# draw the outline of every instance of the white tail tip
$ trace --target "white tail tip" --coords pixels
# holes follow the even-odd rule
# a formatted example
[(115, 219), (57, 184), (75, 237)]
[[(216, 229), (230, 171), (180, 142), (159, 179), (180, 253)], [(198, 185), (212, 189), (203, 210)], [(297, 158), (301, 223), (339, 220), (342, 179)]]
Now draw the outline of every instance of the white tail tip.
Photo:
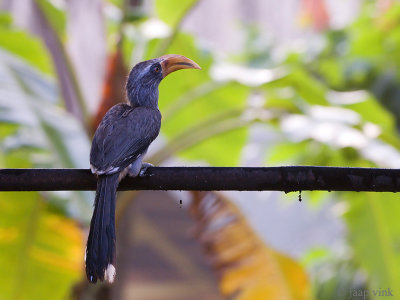
[(113, 283), (116, 273), (116, 271), (115, 267), (111, 264), (109, 264), (106, 269), (104, 275), (104, 279), (110, 283)]

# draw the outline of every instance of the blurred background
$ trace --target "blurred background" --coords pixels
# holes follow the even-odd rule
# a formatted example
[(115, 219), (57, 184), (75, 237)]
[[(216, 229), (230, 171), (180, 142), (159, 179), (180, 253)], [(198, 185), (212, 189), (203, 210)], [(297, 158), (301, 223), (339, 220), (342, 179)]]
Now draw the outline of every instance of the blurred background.
[[(170, 53), (183, 54), (202, 66), (202, 71), (176, 72), (160, 84), (160, 109), (163, 115), (162, 133), (150, 148), (146, 161), (162, 166), (264, 166), (303, 165), (400, 168), (400, 2), (393, 0), (110, 0), (0, 0), (0, 168), (88, 168), (91, 137), (103, 115), (112, 105), (125, 100), (125, 81), (128, 72), (137, 62)], [(117, 204), (117, 275), (115, 284), (89, 285), (85, 279), (83, 257), (95, 192), (0, 193), (0, 299), (142, 299), (195, 299), (296, 299), (380, 299), (387, 291), (400, 300), (400, 201), (395, 193), (303, 192), (299, 203), (299, 193), (265, 192), (120, 192)]]

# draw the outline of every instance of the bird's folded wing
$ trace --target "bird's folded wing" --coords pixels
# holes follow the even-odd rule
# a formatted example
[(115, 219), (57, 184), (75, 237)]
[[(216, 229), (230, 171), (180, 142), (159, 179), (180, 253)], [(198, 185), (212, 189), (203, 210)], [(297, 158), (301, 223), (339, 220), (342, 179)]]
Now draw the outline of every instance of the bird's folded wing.
[(161, 123), (161, 113), (156, 109), (145, 107), (139, 107), (133, 108), (126, 104), (119, 104), (110, 109), (105, 116), (99, 126), (93, 139), (90, 157), (91, 167), (95, 170), (97, 174), (109, 174), (121, 171), (137, 159), (139, 155), (146, 151), (151, 142), (158, 136)]

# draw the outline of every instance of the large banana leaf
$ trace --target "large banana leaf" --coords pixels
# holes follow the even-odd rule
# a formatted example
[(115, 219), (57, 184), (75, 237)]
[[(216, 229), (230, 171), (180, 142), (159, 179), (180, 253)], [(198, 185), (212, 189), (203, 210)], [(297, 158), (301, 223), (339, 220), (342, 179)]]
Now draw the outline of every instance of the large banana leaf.
[(27, 299), (31, 300), (40, 299), (64, 299), (68, 295), (71, 284), (80, 278), (83, 265), (82, 255), (83, 243), (82, 233), (77, 224), (54, 210), (39, 193), (23, 193), (0, 193), (0, 267), (3, 271), (0, 275), (0, 299), (5, 300)]
[(45, 48), (37, 38), (34, 38), (27, 33), (19, 29), (14, 28), (11, 24), (12, 24), (12, 20), (10, 16), (4, 12), (0, 12), (1, 19), (0, 20), (0, 47), (7, 50), (17, 56), (22, 58), (27, 61), (31, 65), (46, 73), (52, 73), (53, 70), (50, 58), (49, 57)]
[[(83, 168), (88, 167), (89, 147), (89, 140), (84, 130), (77, 120), (61, 109), (58, 103), (58, 96), (57, 89), (54, 83), (21, 61), (4, 51), (0, 51), (0, 69), (3, 79), (0, 83), (1, 90), (0, 95), (0, 122), (8, 124), (19, 124), (18, 129), (3, 141), (3, 150), (10, 151), (25, 147), (33, 148), (41, 151), (31, 151), (29, 155), (35, 167), (78, 167)], [(86, 217), (89, 207), (88, 203), (89, 199), (87, 192), (69, 193), (67, 207), (81, 218)]]
[(196, 234), (204, 249), (206, 254), (220, 278), (220, 289), (223, 294), (237, 300), (254, 300), (261, 299), (288, 300), (292, 299), (299, 300), (312, 300), (310, 284), (303, 268), (291, 258), (274, 250), (263, 242), (250, 227), (244, 217), (233, 203), (218, 193), (206, 193), (194, 192), (190, 210), (196, 221)]
[[(90, 205), (87, 193), (33, 193), (0, 193), (0, 267), (5, 270), (0, 277), (0, 299), (64, 299), (69, 292), (70, 286), (81, 276), (83, 264), (83, 236), (78, 224), (70, 220), (66, 215), (71, 214), (84, 221), (89, 215)], [(21, 167), (88, 167), (89, 142), (85, 132), (79, 123), (61, 108), (58, 99), (58, 92), (54, 82), (24, 62), (3, 50), (0, 50), (0, 146), (2, 151), (0, 155), (0, 167), (16, 168)]]

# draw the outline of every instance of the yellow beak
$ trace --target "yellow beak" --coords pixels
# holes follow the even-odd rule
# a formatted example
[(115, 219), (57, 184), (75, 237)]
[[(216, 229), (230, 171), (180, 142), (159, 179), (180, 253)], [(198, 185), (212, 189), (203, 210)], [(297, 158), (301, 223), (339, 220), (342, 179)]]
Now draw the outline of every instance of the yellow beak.
[(178, 70), (185, 69), (201, 69), (201, 68), (198, 64), (182, 55), (170, 54), (159, 57), (161, 60), (161, 65), (163, 78), (164, 78), (171, 73)]

